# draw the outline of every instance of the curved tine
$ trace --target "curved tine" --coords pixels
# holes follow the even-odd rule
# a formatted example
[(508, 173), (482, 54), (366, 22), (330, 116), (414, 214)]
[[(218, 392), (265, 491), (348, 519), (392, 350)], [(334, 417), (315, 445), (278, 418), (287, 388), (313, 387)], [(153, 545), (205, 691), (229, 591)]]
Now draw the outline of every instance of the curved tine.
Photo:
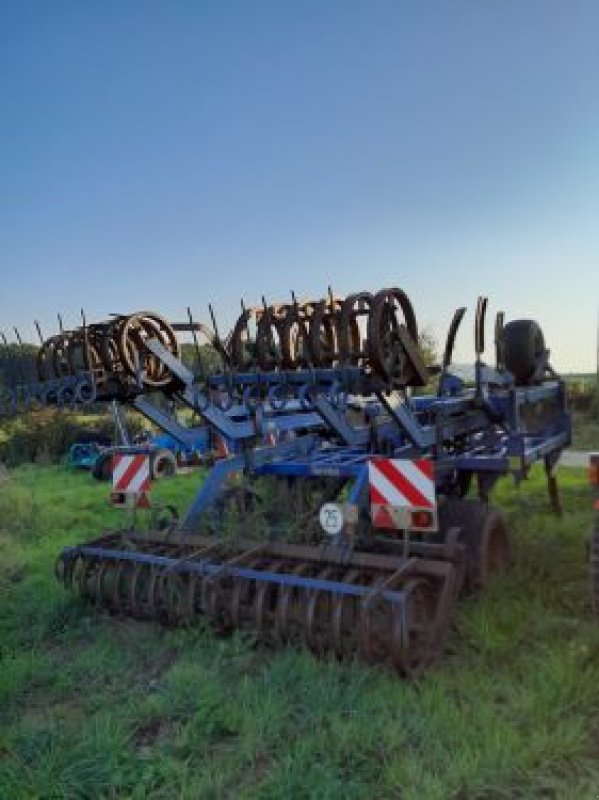
[(488, 298), (481, 296), (478, 297), (475, 321), (475, 351), (478, 358), (484, 351), (485, 347), (484, 334), (486, 310), (488, 301)]
[[(54, 563), (54, 574), (57, 581), (61, 583), (66, 587), (66, 581), (67, 565), (62, 555), (59, 555), (56, 559)], [(72, 557), (69, 561), (73, 561)]]
[(170, 572), (166, 579), (166, 588), (170, 590), (166, 599), (169, 618), (169, 622), (178, 625), (186, 621), (187, 617), (187, 596), (185, 578), (190, 576), (184, 573)]
[(159, 604), (158, 615), (161, 622), (166, 623), (171, 622), (170, 615), (168, 588), (169, 579), (171, 573), (166, 569), (162, 569), (158, 574), (156, 584), (156, 594)]
[(148, 616), (155, 619), (159, 619), (159, 612), (160, 608), (156, 601), (159, 600), (158, 586), (160, 575), (160, 570), (153, 566), (150, 569), (150, 575), (148, 584), (147, 599), (147, 608)]
[[(234, 583), (233, 589), (231, 594), (230, 613), (231, 625), (235, 628), (239, 628), (241, 624), (241, 603), (247, 604), (249, 593), (253, 580), (249, 578), (237, 578)], [(257, 558), (252, 560), (246, 565), (248, 569), (255, 569), (262, 563), (262, 559)]]
[[(289, 622), (290, 624), (289, 613), (290, 603), (295, 592), (297, 592), (297, 587), (289, 585), (280, 585), (276, 607), (275, 620), (275, 636), (280, 643), (287, 641), (290, 637)], [(304, 562), (299, 564), (292, 570), (291, 575), (296, 576), (302, 576), (311, 571), (311, 566), (310, 562)]]
[[(413, 579), (406, 584), (404, 588), (406, 599), (406, 603), (403, 615), (396, 615), (403, 618), (403, 631), (398, 631), (394, 640), (393, 662), (406, 677), (417, 677), (427, 665), (432, 653), (430, 631), (423, 641), (412, 641), (411, 631), (422, 631), (422, 624), (412, 618), (417, 610), (415, 605), (411, 606), (414, 602), (418, 602), (417, 593), (418, 589), (427, 586), (427, 582), (421, 579)], [(394, 619), (394, 629), (398, 623), (398, 619)]]
[(135, 562), (130, 582), (129, 593), (129, 606), (133, 617), (139, 616), (137, 586), (139, 580), (140, 574), (144, 567), (144, 565), (139, 562)]
[[(318, 641), (316, 627), (317, 617), (316, 613), (318, 601), (322, 595), (330, 595), (329, 593), (319, 589), (308, 590), (308, 599), (306, 604), (305, 623), (305, 639), (308, 646), (315, 654), (320, 654), (325, 648), (321, 647), (321, 643)], [(336, 572), (336, 567), (329, 566), (319, 572), (317, 576), (317, 580), (326, 580)]]
[[(273, 590), (273, 584), (267, 581), (262, 581), (257, 589), (254, 600), (255, 621), (257, 633), (261, 639), (267, 638), (265, 607), (265, 602), (269, 592)], [(286, 562), (282, 559), (274, 561), (268, 568), (268, 571), (275, 572)]]
[(502, 370), (504, 366), (503, 351), (502, 337), (505, 317), (504, 311), (498, 311), (495, 318), (494, 336), (494, 340), (496, 356), (496, 366), (498, 370)]
[(486, 316), (488, 304), (488, 297), (483, 298), (481, 313), (481, 329), (480, 334), (481, 354), (485, 349), (485, 334)]
[(107, 571), (110, 575), (110, 570), (114, 568), (113, 562), (110, 562), (99, 559), (97, 563), (94, 585), (95, 601), (97, 605), (103, 605), (106, 599), (105, 594), (105, 583), (107, 576)]
[(43, 346), (44, 342), (44, 340), (40, 324), (37, 320), (34, 320), (34, 324), (40, 341), (40, 345)]
[(190, 624), (196, 612), (196, 592), (198, 580), (202, 580), (201, 576), (194, 572), (190, 573), (187, 588), (187, 594), (184, 612), (183, 624)]
[(391, 639), (391, 658), (394, 668), (403, 675), (409, 675), (408, 665), (410, 656), (409, 625), (409, 615), (408, 604), (410, 595), (413, 589), (414, 581), (409, 581), (404, 588), (405, 596), (404, 605), (393, 608), (393, 615)]
[(459, 327), (466, 312), (466, 307), (460, 307), (455, 311), (448, 331), (442, 363), (442, 372), (445, 373), (451, 364), (452, 360), (455, 341)]
[(219, 613), (222, 607), (222, 602), (219, 607), (223, 589), (222, 582), (224, 577), (225, 580), (227, 576), (219, 576), (211, 580), (207, 580), (204, 594), (205, 604), (204, 612), (213, 627), (219, 632), (226, 630), (227, 626), (221, 614)]
[(67, 567), (67, 571), (65, 574), (65, 586), (70, 590), (79, 590), (80, 575), (83, 565), (83, 560), (81, 556), (76, 556)]
[[(59, 556), (56, 563), (55, 572), (57, 579), (62, 581), (65, 588), (71, 590), (73, 587), (76, 572), (79, 568), (80, 560), (80, 556), (77, 555), (66, 560)], [(58, 566), (58, 562), (62, 562), (63, 566), (62, 569)]]
[(114, 582), (111, 588), (112, 588), (110, 601), (111, 605), (117, 612), (122, 613), (124, 609), (123, 608), (122, 599), (120, 590), (121, 584), (121, 576), (124, 568), (126, 568), (126, 562), (122, 561), (119, 561), (115, 570), (114, 578)]
[(145, 565), (145, 581), (141, 588), (141, 592), (140, 601), (138, 605), (139, 618), (147, 618), (152, 617), (154, 612), (153, 605), (153, 599), (152, 594), (154, 587), (155, 576), (156, 568), (150, 565)]
[[(92, 596), (95, 604), (99, 606), (102, 600), (104, 579), (106, 570), (109, 566), (109, 562), (100, 559), (96, 565), (96, 570), (94, 578)], [(86, 578), (86, 586), (88, 585), (88, 581)]]
[[(372, 638), (370, 613), (371, 603), (367, 602), (369, 598), (365, 595), (358, 604), (358, 646), (360, 654), (367, 662), (374, 663), (376, 659), (372, 646)], [(371, 574), (368, 578), (366, 585), (374, 586), (381, 581), (376, 574)]]
[[(332, 640), (334, 652), (338, 658), (342, 658), (347, 655), (343, 646), (344, 639), (343, 634), (343, 629), (344, 617), (343, 612), (345, 604), (350, 604), (349, 607), (353, 609), (353, 625), (350, 624), (353, 629), (355, 627), (356, 607), (356, 598), (351, 595), (336, 594), (334, 598), (332, 612)], [(355, 580), (360, 574), (360, 570), (356, 569), (351, 569), (344, 574), (342, 579), (344, 583), (353, 584)]]
[(202, 374), (204, 371), (203, 359), (202, 358), (197, 335), (194, 323), (192, 312), (190, 305), (187, 308), (187, 314), (193, 341), (195, 354), (195, 359), (197, 367)]
[(78, 591), (81, 597), (88, 597), (90, 596), (87, 591), (87, 574), (91, 566), (95, 562), (82, 556), (81, 559), (81, 566), (77, 573)]

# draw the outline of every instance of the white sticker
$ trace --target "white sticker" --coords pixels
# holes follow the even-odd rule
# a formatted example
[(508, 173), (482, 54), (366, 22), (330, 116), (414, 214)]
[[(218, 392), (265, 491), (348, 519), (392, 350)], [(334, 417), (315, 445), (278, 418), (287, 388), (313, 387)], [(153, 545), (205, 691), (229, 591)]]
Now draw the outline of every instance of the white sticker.
[(319, 519), (320, 523), (323, 529), (328, 535), (333, 536), (341, 532), (344, 521), (342, 508), (338, 505), (334, 503), (326, 503), (320, 508)]

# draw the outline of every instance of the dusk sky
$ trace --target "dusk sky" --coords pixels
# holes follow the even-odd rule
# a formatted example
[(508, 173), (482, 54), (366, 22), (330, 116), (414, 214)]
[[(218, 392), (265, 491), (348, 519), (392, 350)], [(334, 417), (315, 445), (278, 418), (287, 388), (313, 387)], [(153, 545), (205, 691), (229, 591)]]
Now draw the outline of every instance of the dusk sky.
[(576, 0), (367, 1), (237, 2), (105, 0), (101, 2), (0, 0), (0, 329), (8, 334), (16, 324), (25, 338), (34, 339), (33, 318), (39, 319), (46, 336), (55, 331), (57, 311), (75, 326), (82, 306), (92, 321), (113, 312), (151, 309), (181, 320), (189, 304), (197, 318), (209, 322), (207, 302), (214, 304), (223, 331), (234, 321), (242, 296), (247, 304), (287, 299), (290, 294), (323, 296), (329, 283), (339, 294), (399, 285), (411, 297), (421, 326), (430, 325), (441, 343), (456, 305), (471, 309), (458, 342), (457, 361), (472, 359), (472, 325), (477, 294), (488, 294), (492, 313), (502, 308), (507, 318), (534, 317), (542, 324), (555, 366), (562, 371), (594, 370), (599, 296), (599, 2)]

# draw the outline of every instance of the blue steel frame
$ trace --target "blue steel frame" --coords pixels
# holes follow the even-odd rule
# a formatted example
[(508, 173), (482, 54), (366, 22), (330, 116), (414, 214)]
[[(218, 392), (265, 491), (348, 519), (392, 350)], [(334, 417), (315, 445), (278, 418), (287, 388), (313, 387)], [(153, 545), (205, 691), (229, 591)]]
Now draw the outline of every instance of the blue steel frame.
[[(230, 474), (241, 471), (260, 476), (284, 476), (294, 480), (327, 476), (339, 478), (342, 485), (350, 484), (347, 503), (364, 508), (367, 504), (367, 461), (374, 454), (399, 458), (429, 458), (434, 461), (437, 490), (442, 494), (461, 473), (475, 474), (487, 492), (501, 475), (512, 474), (517, 481), (525, 477), (531, 465), (542, 459), (549, 475), (564, 447), (570, 442), (571, 428), (563, 382), (554, 377), (529, 387), (515, 387), (507, 373), (498, 373), (478, 361), (475, 365), (476, 386), (470, 389), (449, 372), (442, 376), (438, 395), (411, 397), (407, 391), (399, 394), (377, 376), (358, 366), (290, 371), (227, 373), (209, 376), (200, 387), (191, 371), (157, 340), (146, 341), (147, 348), (168, 367), (178, 382), (172, 396), (191, 408), (232, 445), (234, 455), (214, 465), (183, 520), (183, 529), (195, 529), (201, 516), (215, 500)], [(27, 404), (44, 395), (55, 397), (56, 403), (95, 399), (93, 378), (87, 374), (38, 387), (27, 394)], [(187, 444), (189, 430), (158, 410), (141, 394), (129, 401), (141, 412), (153, 419), (174, 438)], [(527, 430), (525, 408), (545, 403), (551, 408), (545, 424), (533, 431)], [(356, 405), (364, 411), (357, 424), (352, 418), (351, 408)], [(273, 433), (278, 443), (267, 447), (263, 443), (266, 433)], [(4, 404), (17, 406), (17, 394), (4, 397)]]
[[(477, 385), (467, 390), (460, 381), (445, 381), (451, 392), (432, 396), (392, 398), (381, 380), (357, 367), (263, 373), (223, 374), (209, 378), (203, 391), (195, 385), (192, 373), (155, 340), (146, 344), (182, 382), (176, 397), (196, 411), (224, 437), (240, 444), (239, 453), (215, 465), (188, 511), (182, 528), (194, 530), (202, 514), (209, 508), (232, 473), (243, 471), (259, 476), (275, 476), (302, 479), (327, 476), (342, 479), (343, 485), (350, 483), (348, 504), (365, 509), (368, 503), (367, 461), (374, 454), (381, 454), (373, 440), (371, 425), (353, 425), (346, 412), (353, 396), (367, 397), (365, 404), (374, 419), (382, 408), (389, 418), (377, 427), (378, 440), (386, 443), (386, 454), (398, 458), (432, 458), (435, 463), (436, 486), (440, 493), (459, 473), (477, 473), (481, 485), (487, 492), (501, 475), (512, 474), (517, 481), (525, 477), (531, 464), (543, 458), (549, 474), (564, 447), (570, 442), (570, 418), (565, 405), (564, 383), (553, 379), (532, 387), (514, 387), (509, 379), (477, 363)], [(558, 406), (549, 423), (533, 435), (524, 429), (522, 408), (545, 401)], [(256, 440), (268, 430), (296, 437), (270, 447), (256, 446)], [(232, 399), (234, 389), (241, 390), (243, 402), (235, 404)], [(215, 393), (226, 397), (215, 403)]]

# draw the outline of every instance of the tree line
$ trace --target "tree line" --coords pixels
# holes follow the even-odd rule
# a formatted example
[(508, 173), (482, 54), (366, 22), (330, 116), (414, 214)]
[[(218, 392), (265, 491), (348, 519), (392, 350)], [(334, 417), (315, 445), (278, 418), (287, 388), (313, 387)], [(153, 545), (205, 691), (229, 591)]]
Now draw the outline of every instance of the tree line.
[(5, 345), (0, 344), (0, 386), (9, 387), (19, 384), (33, 382), (37, 378), (35, 365), (38, 350), (37, 346), (30, 344), (20, 344), (13, 343)]

